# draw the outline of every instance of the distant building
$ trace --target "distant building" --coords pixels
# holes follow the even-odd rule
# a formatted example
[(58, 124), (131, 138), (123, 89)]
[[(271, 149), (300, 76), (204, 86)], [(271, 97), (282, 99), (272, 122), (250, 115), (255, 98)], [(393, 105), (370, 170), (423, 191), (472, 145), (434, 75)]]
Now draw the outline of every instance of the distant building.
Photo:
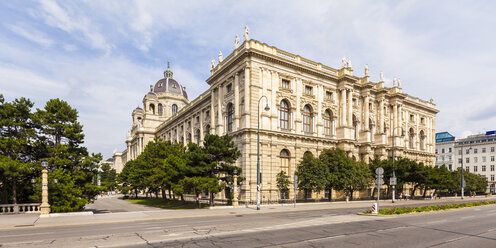
[(440, 133), (436, 133), (436, 147), (435, 151), (436, 155), (436, 160), (435, 164), (436, 166), (440, 166), (444, 164), (450, 170), (454, 170), (454, 157), (455, 153), (454, 149), (455, 145), (455, 137), (449, 133), (447, 132), (442, 132)]

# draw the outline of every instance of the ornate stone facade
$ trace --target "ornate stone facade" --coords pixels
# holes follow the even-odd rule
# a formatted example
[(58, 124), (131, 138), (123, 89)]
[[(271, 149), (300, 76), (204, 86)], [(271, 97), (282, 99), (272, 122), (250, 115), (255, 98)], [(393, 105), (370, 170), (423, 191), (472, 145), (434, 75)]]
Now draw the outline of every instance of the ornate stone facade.
[[(368, 162), (372, 158), (390, 158), (394, 131), (395, 156), (407, 157), (433, 166), (435, 160), (434, 145), (436, 108), (432, 101), (425, 101), (403, 93), (399, 83), (391, 88), (384, 87), (384, 82), (369, 82), (368, 67), (364, 77), (355, 76), (348, 58), (341, 69), (335, 69), (278, 49), (255, 40), (249, 40), (236, 47), (234, 51), (211, 69), (211, 75), (206, 81), (210, 87), (190, 103), (182, 94), (167, 92), (149, 92), (143, 99), (144, 109), (138, 108), (133, 111), (133, 126), (126, 141), (128, 149), (123, 152), (114, 154), (114, 163), (121, 166), (141, 153), (145, 145), (156, 136), (175, 142), (195, 142), (201, 144), (203, 136), (207, 133), (223, 135), (227, 133), (232, 136), (242, 154), (236, 163), (243, 168), (243, 176), (246, 180), (241, 187), (240, 201), (252, 201), (256, 199), (256, 179), (258, 111), (260, 106), (260, 149), (262, 181), (262, 201), (274, 201), (280, 198), (276, 185), (276, 174), (284, 169), (292, 178), (299, 162), (306, 151), (318, 156), (323, 149), (339, 148), (345, 150), (351, 158)], [(165, 112), (161, 115), (151, 110), (160, 103), (170, 109), (173, 103), (179, 107), (179, 112), (172, 114)], [(270, 108), (269, 112), (263, 109), (266, 103)]]

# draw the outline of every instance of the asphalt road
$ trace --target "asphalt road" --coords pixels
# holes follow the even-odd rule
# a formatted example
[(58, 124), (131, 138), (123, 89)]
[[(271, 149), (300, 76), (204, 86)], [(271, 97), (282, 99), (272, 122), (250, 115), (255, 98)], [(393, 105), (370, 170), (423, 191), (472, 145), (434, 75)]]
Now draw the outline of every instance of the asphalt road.
[(233, 215), (221, 217), (187, 218), (172, 220), (144, 221), (138, 222), (40, 228), (24, 228), (0, 231), (0, 247), (174, 247), (346, 247), (496, 247), (496, 205), (393, 217), (361, 216), (354, 214), (365, 209), (352, 208), (242, 215)]

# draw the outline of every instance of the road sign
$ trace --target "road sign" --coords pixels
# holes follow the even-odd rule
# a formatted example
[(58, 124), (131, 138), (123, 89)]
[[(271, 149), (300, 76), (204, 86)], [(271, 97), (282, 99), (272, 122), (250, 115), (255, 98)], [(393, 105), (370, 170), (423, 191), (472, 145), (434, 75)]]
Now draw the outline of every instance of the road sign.
[(397, 178), (395, 177), (391, 177), (390, 180), (390, 185), (393, 186), (397, 185)]
[(384, 182), (382, 178), (379, 178), (375, 180), (376, 184), (380, 187), (380, 185), (384, 184)]
[(466, 181), (464, 179), (462, 182), (462, 186), (460, 187), (466, 187)]
[(384, 173), (384, 169), (382, 167), (378, 167), (375, 171), (377, 175), (382, 175)]

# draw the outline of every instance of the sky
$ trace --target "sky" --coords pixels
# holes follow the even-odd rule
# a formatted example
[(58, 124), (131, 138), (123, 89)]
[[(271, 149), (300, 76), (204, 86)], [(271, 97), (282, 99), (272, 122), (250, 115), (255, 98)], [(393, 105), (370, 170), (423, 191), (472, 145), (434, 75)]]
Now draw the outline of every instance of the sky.
[(369, 64), (371, 81), (377, 82), (382, 70), (387, 81), (386, 86), (392, 86), (393, 77), (401, 78), (403, 92), (425, 100), (433, 99), (439, 112), (436, 118), (436, 132), (447, 131), (458, 137), (496, 129), (496, 82), (492, 79), (496, 66), (496, 14), (496, 1), (459, 1), (455, 0), (395, 1), (350, 0), (346, 1), (219, 1), (149, 1), (96, 0), (68, 1), (42, 0), (38, 1), (0, 1), (0, 93), (9, 101), (25, 96), (35, 102), (35, 108), (42, 108), (48, 99), (61, 98), (79, 111), (79, 121), (84, 125), (85, 143), (90, 152), (100, 153), (108, 159), (115, 150), (125, 150), (125, 139), (132, 122), (131, 113), (134, 108), (142, 105), (143, 96), (149, 91), (149, 86), (161, 78), (169, 60), (176, 80), (186, 87), (190, 101), (209, 88), (205, 81), (210, 75), (210, 62), (221, 50), (225, 58), (233, 51), (236, 34), (242, 40), (245, 24), (250, 28), (250, 37), (289, 52), (334, 68), (340, 68), (343, 55), (351, 59), (355, 75), (362, 76), (364, 65)]

